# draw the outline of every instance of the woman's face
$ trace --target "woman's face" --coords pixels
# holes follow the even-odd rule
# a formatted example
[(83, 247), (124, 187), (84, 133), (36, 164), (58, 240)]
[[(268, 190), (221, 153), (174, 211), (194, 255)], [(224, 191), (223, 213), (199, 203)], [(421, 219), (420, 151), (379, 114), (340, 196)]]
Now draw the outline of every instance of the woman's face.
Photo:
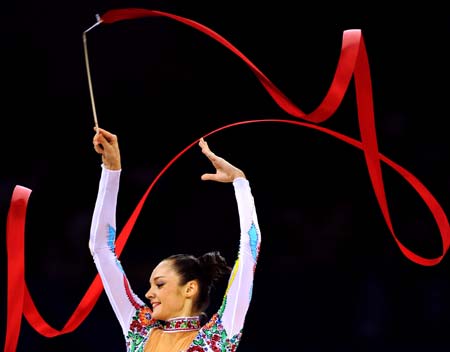
[(179, 275), (173, 268), (172, 261), (164, 260), (157, 265), (153, 271), (150, 278), (150, 288), (145, 296), (151, 302), (153, 313), (152, 318), (159, 320), (167, 320), (172, 318), (191, 315), (189, 303), (187, 305), (187, 284), (179, 286)]

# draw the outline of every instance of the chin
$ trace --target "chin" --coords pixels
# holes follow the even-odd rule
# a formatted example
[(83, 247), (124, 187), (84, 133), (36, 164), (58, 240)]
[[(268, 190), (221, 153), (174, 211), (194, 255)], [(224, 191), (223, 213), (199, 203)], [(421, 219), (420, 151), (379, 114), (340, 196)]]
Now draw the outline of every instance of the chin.
[(161, 315), (157, 313), (155, 314), (156, 313), (152, 314), (152, 318), (156, 320), (164, 320), (161, 316)]
[(167, 314), (162, 314), (158, 312), (153, 312), (152, 317), (153, 319), (157, 320), (161, 320), (165, 321), (171, 318), (166, 315)]

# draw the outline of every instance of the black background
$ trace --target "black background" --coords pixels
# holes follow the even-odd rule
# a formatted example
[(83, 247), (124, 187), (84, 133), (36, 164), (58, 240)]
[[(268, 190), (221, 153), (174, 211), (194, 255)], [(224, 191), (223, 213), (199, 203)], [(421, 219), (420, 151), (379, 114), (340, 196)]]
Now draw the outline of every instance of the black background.
[[(100, 172), (100, 158), (92, 149), (93, 121), (81, 33), (95, 23), (95, 16), (113, 8), (140, 7), (165, 11), (197, 21), (222, 35), (254, 63), (268, 78), (304, 112), (312, 112), (325, 96), (334, 75), (345, 29), (361, 29), (369, 57), (379, 152), (413, 173), (435, 197), (447, 215), (450, 208), (448, 117), (449, 52), (450, 17), (444, 8), (428, 5), (398, 7), (361, 3), (307, 4), (284, 1), (251, 4), (235, 1), (144, 1), (21, 2), (5, 3), (0, 15), (2, 36), (2, 94), (0, 199), (1, 219), (6, 220), (10, 197), (16, 184), (32, 189), (27, 215), (26, 238), (26, 282), (40, 313), (53, 328), (62, 329), (97, 273), (87, 247), (90, 223)], [(263, 237), (252, 302), (239, 351), (431, 351), (448, 349), (448, 329), (450, 325), (450, 270), (447, 255), (437, 266), (423, 267), (403, 256), (384, 220), (373, 192), (362, 151), (329, 136), (305, 127), (276, 123), (257, 123), (228, 128), (207, 138), (212, 149), (243, 169), (251, 183)], [(277, 106), (244, 62), (211, 38), (181, 23), (159, 17), (100, 25), (88, 33), (89, 58), (99, 125), (119, 135), (123, 164), (117, 226), (122, 227), (156, 175), (178, 153), (201, 136), (229, 123), (253, 119), (292, 118)], [(237, 210), (231, 186), (200, 182), (200, 175), (212, 169), (196, 147), (189, 150), (169, 168), (149, 196), (120, 259), (136, 292), (143, 298), (151, 269), (164, 257), (177, 251), (197, 254), (218, 249), (232, 262), (236, 256), (238, 232)], [(442, 254), (440, 235), (433, 217), (413, 188), (387, 165), (382, 164), (384, 182), (395, 233), (402, 243), (417, 254), (432, 258)], [(53, 338), (41, 337), (23, 318), (17, 351), (125, 351), (121, 330), (104, 293), (90, 315), (74, 332)], [(337, 112), (322, 125), (360, 141), (353, 82)], [(3, 224), (2, 257), (2, 316), (6, 318), (6, 236)], [(3, 340), (6, 329), (3, 318), (1, 328)]]

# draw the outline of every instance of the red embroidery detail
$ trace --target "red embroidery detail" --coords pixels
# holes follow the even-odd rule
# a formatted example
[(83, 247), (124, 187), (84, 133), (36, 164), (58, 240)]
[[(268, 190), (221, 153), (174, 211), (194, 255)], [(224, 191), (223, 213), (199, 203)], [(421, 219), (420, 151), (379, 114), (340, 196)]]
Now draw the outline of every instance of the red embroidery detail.
[(129, 300), (135, 308), (135, 309), (139, 309), (141, 306), (134, 298), (131, 291), (128, 280), (127, 279), (125, 275), (123, 277), (126, 294)]

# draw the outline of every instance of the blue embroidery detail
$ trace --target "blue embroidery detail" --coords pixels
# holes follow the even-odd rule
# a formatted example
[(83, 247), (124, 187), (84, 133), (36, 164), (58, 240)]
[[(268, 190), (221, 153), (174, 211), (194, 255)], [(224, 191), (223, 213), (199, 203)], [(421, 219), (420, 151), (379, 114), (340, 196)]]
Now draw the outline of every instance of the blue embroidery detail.
[(248, 232), (248, 234), (250, 238), (250, 247), (252, 254), (254, 260), (256, 261), (257, 257), (257, 249), (258, 237), (258, 233), (254, 224), (253, 222), (252, 225)]
[[(107, 244), (109, 249), (113, 252), (115, 252), (115, 246), (116, 232), (115, 228), (110, 225), (108, 225), (108, 233)], [(119, 268), (124, 275), (125, 275), (123, 268), (119, 260), (117, 259), (116, 258), (116, 263)]]
[(116, 232), (115, 228), (110, 225), (108, 225), (108, 235), (107, 244), (109, 248), (113, 251), (114, 251), (115, 247), (115, 242)]

